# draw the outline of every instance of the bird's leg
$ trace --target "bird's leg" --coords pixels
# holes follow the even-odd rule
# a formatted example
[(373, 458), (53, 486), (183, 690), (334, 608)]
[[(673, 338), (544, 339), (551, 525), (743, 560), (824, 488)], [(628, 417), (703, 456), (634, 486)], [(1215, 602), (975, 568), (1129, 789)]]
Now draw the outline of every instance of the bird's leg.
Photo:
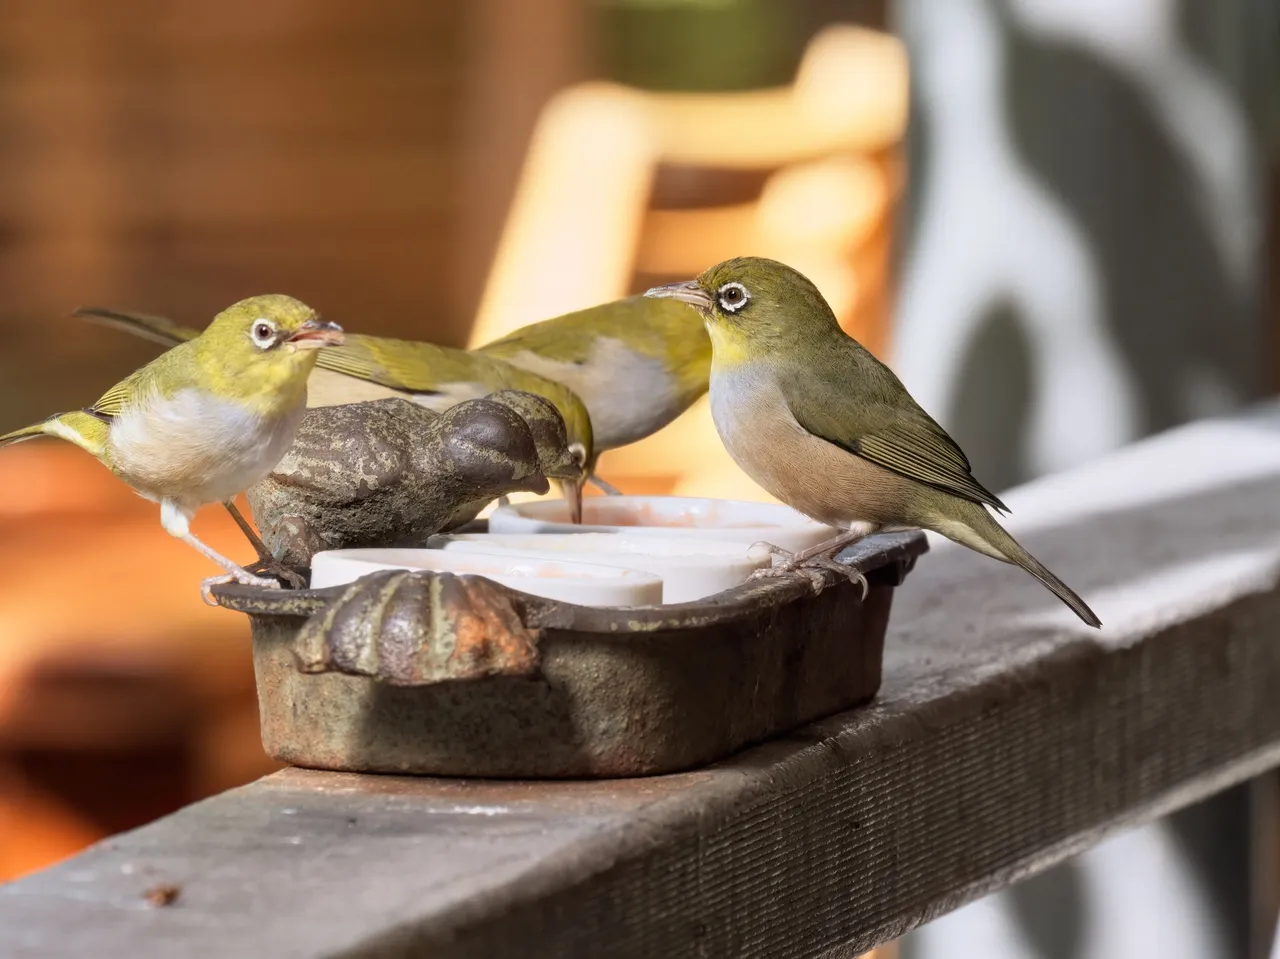
[(188, 532), (179, 538), (212, 561), (226, 569), (226, 574), (206, 578), (201, 585), (201, 595), (207, 604), (213, 606), (219, 605), (211, 592), (211, 586), (234, 582), (264, 588), (280, 588), (280, 583), (274, 579), (255, 575), (217, 552)]
[(863, 574), (836, 560), (835, 556), (848, 546), (875, 531), (875, 526), (867, 523), (856, 523), (848, 530), (806, 549), (792, 553), (771, 544), (763, 543), (773, 555), (783, 560), (774, 566), (756, 571), (751, 579), (779, 577), (796, 573), (808, 576), (816, 592), (820, 592), (826, 585), (825, 571), (831, 571), (861, 585), (863, 600), (868, 595), (869, 585)]
[(225, 575), (206, 578), (201, 585), (201, 594), (207, 605), (219, 605), (210, 592), (212, 586), (232, 581), (264, 588), (279, 588), (279, 582), (273, 579), (256, 576), (202, 542), (191, 533), (189, 527), (191, 514), (169, 500), (161, 503), (161, 522), (166, 531), (184, 542), (227, 571)]
[(607, 495), (614, 496), (619, 496), (623, 495), (621, 491), (614, 486), (595, 474), (591, 474), (586, 480), (595, 486)]
[(232, 500), (222, 502), (225, 508), (242, 532), (253, 546), (259, 557), (259, 561), (266, 561), (271, 555), (269, 551), (253, 527), (248, 522)]
[(299, 574), (285, 565), (275, 558), (252, 526), (245, 518), (233, 501), (227, 500), (223, 504), (240, 529), (253, 546), (258, 555), (258, 561), (244, 568), (250, 572), (264, 572), (274, 575), (288, 583), (294, 589), (304, 589), (307, 585), (306, 580)]
[(794, 563), (802, 564), (820, 557), (833, 561), (835, 556), (849, 546), (875, 531), (876, 526), (869, 523), (855, 523), (846, 531), (794, 554), (791, 558)]

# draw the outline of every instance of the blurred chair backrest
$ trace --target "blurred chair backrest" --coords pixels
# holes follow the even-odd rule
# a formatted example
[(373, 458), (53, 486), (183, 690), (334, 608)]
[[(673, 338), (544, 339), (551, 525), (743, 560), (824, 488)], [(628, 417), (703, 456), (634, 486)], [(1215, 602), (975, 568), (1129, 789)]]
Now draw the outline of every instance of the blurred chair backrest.
[[(827, 297), (843, 327), (875, 352), (883, 351), (888, 323), (891, 214), (900, 189), (898, 149), (905, 131), (909, 93), (906, 54), (896, 37), (844, 24), (826, 28), (809, 41), (793, 84), (781, 88), (729, 93), (653, 93), (596, 81), (566, 89), (547, 104), (537, 123), (471, 335), (471, 346), (484, 344), (525, 324), (631, 294), (638, 280), (689, 278), (722, 259), (748, 253), (786, 261), (810, 277)], [(711, 423), (705, 409), (693, 411), (659, 436), (606, 456), (601, 469), (611, 475), (665, 477), (690, 492), (686, 451), (701, 447)], [(663, 171), (758, 175), (761, 186), (756, 197), (724, 205), (685, 196), (675, 208), (663, 208), (654, 192)], [(743, 477), (730, 484), (761, 496)], [(723, 463), (713, 485), (724, 495)]]

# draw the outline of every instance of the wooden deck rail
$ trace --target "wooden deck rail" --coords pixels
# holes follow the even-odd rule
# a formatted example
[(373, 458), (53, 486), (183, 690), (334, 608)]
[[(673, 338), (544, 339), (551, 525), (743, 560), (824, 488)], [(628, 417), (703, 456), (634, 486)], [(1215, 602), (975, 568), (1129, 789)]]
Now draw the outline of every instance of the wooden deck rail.
[(832, 718), (703, 771), (638, 781), (535, 783), (417, 780), (288, 771), (206, 801), (0, 889), (0, 956), (42, 956), (537, 957), (849, 957), (934, 916), (1084, 849), (1107, 833), (1156, 816), (1280, 764), (1280, 407), (1239, 419), (1196, 424), (1131, 447), (1095, 465), (1026, 486), (1008, 496), (1025, 544), (1087, 597), (1107, 625), (1092, 633), (1021, 572), (945, 545), (924, 557), (903, 588), (890, 628), (884, 688), (872, 707)]

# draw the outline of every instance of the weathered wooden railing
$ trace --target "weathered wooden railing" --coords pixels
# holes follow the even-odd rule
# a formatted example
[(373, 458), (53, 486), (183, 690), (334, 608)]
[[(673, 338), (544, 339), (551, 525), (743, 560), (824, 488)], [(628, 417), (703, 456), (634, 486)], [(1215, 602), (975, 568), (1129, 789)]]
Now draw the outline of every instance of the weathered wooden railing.
[(208, 800), (0, 890), (0, 956), (168, 956), (769, 957), (854, 955), (927, 919), (1080, 851), (1110, 831), (1142, 822), (1280, 763), (1280, 411), (1269, 409), (1243, 419), (1194, 425), (1137, 445), (1089, 468), (1039, 481), (1008, 496), (1026, 545), (1088, 598), (1107, 625), (1091, 632), (1021, 572), (944, 544), (923, 559), (902, 588), (890, 627), (884, 687), (873, 706), (821, 722), (703, 771), (646, 780), (548, 783), (417, 780), (290, 771)]

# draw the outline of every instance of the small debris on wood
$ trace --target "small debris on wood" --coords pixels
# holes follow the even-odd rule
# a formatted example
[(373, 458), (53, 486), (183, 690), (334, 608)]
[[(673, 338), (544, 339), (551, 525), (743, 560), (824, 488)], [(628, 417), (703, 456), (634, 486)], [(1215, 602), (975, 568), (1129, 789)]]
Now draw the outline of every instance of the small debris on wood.
[(175, 884), (162, 883), (149, 888), (143, 896), (151, 906), (159, 908), (173, 905), (180, 895), (181, 887)]

